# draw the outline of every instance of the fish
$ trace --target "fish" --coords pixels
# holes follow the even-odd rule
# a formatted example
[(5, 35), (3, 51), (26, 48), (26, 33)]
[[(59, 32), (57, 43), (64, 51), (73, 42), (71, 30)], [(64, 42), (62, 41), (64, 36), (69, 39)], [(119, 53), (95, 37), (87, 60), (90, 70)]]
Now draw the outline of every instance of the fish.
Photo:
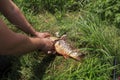
[(77, 52), (79, 51), (72, 49), (70, 45), (65, 39), (66, 35), (64, 35), (59, 38), (57, 37), (50, 37), (51, 40), (54, 41), (54, 45), (55, 51), (58, 53), (56, 54), (62, 55), (65, 59), (69, 57), (74, 59), (78, 61), (82, 60), (80, 59), (82, 58), (86, 55), (81, 52)]

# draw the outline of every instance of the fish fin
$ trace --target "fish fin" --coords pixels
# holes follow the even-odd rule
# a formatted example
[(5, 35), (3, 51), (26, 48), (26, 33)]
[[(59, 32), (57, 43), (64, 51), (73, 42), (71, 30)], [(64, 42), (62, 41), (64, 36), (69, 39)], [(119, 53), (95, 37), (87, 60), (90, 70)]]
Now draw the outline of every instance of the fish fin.
[(59, 38), (60, 37), (60, 33), (59, 32), (55, 32), (55, 36)]
[(70, 56), (65, 55), (62, 56), (66, 59)]
[(77, 52), (81, 51), (79, 49), (74, 49), (73, 51)]
[(66, 40), (66, 36), (68, 35), (65, 34), (63, 35), (62, 35), (60, 39), (65, 40)]

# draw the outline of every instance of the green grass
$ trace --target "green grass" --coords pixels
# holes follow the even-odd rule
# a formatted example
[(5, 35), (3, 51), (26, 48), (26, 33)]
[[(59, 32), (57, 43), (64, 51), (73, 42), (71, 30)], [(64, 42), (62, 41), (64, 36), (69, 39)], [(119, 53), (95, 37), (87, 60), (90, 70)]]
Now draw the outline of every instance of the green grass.
[[(115, 55), (119, 56), (120, 55), (119, 51), (120, 51), (119, 45), (120, 47), (119, 40), (119, 35), (118, 31), (120, 30), (116, 28), (117, 27), (107, 25), (106, 23), (99, 20), (96, 16), (89, 13), (84, 13), (84, 15), (80, 13), (68, 13), (63, 17), (59, 18), (61, 19), (56, 19), (56, 17), (47, 12), (44, 14), (33, 15), (32, 13), (27, 14), (26, 16), (35, 29), (42, 32), (47, 31), (54, 35), (55, 32), (59, 31), (61, 35), (65, 33), (68, 35), (68, 41), (70, 41), (73, 46), (86, 53), (86, 56), (82, 62), (78, 62), (71, 59), (65, 59), (61, 56), (54, 56), (44, 55), (44, 53), (38, 52), (32, 52), (26, 55), (20, 57), (16, 60), (13, 63), (12, 72), (7, 76), (5, 80), (16, 80), (20, 79), (25, 80), (112, 80), (111, 76), (112, 74), (112, 70), (119, 66), (113, 66), (113, 59)], [(12, 30), (19, 32), (15, 29)], [(118, 69), (118, 75), (119, 73), (119, 67)]]
[[(60, 35), (67, 34), (67, 39), (71, 44), (73, 46), (86, 54), (85, 58), (80, 62), (78, 62), (69, 58), (70, 59), (65, 59), (61, 56), (45, 55), (46, 54), (41, 52), (35, 51), (20, 57), (15, 58), (14, 62), (13, 60), (13, 64), (12, 71), (7, 75), (9, 76), (4, 76), (2, 80), (53, 80), (112, 80), (112, 71), (113, 69), (117, 69), (117, 75), (119, 75), (120, 73), (120, 68), (119, 64), (115, 66), (113, 66), (113, 60), (116, 55), (117, 57), (117, 61), (120, 62), (119, 55), (120, 57), (120, 30), (118, 29), (114, 26), (108, 24), (104, 20), (104, 22), (99, 19), (97, 15), (87, 12), (82, 11), (80, 12), (74, 12), (63, 14), (57, 12), (54, 15), (46, 11), (44, 11), (44, 13), (33, 14), (35, 13), (33, 11), (29, 11), (29, 13), (23, 9), (23, 13), (24, 12), (26, 17), (36, 30), (42, 32), (46, 31), (54, 35), (55, 31), (60, 33)], [(10, 27), (13, 31), (21, 33), (24, 33), (19, 30), (15, 28), (11, 27), (12, 26), (9, 22), (5, 21)]]

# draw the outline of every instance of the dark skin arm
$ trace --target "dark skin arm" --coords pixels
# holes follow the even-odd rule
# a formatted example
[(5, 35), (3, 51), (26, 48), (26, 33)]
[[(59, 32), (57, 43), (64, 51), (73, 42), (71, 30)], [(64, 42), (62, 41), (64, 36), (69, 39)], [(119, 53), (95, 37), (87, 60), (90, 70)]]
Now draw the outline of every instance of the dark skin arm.
[(38, 49), (45, 52), (50, 51), (54, 50), (53, 49), (53, 45), (52, 40), (51, 42), (49, 38), (40, 38), (36, 37), (36, 38), (29, 37), (25, 35), (15, 33), (8, 28), (6, 24), (4, 24), (4, 23), (1, 19), (0, 22), (0, 55), (21, 55), (26, 53), (29, 52), (33, 51)]
[(21, 55), (26, 53), (29, 52), (36, 50), (38, 50), (38, 49), (45, 52), (50, 51), (54, 50), (53, 49), (53, 42), (47, 37), (50, 36), (48, 33), (42, 33), (36, 32), (28, 22), (17, 6), (10, 0), (0, 0), (0, 12), (12, 23), (25, 32), (34, 36), (36, 37), (30, 37), (22, 34), (18, 34), (10, 30), (6, 24), (0, 19), (0, 55)]
[(41, 33), (36, 31), (35, 30), (29, 22), (27, 21), (25, 17), (20, 10), (12, 1), (13, 0), (0, 0), (0, 11), (12, 24), (16, 25), (16, 27), (20, 29), (25, 32), (25, 33), (30, 34), (33, 36), (40, 37), (46, 37), (50, 36), (50, 34), (46, 32), (45, 33)]

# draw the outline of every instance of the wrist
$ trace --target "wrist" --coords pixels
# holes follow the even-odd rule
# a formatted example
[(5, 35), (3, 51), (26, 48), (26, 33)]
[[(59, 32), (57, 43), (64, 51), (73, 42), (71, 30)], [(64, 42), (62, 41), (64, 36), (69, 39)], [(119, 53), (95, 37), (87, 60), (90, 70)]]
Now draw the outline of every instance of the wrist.
[(43, 39), (38, 38), (34, 37), (30, 37), (30, 39), (33, 45), (34, 45), (37, 50), (39, 50), (44, 46)]
[(29, 35), (34, 36), (36, 36), (37, 32), (36, 31), (32, 26), (31, 24), (27, 23), (28, 24), (24, 25), (24, 30), (23, 31)]
[(38, 36), (38, 32), (37, 31), (33, 31), (32, 36), (38, 37), (36, 36)]
[(38, 33), (38, 32), (33, 29), (32, 28), (30, 32), (29, 30), (29, 34), (32, 36), (35, 36), (36, 37)]

